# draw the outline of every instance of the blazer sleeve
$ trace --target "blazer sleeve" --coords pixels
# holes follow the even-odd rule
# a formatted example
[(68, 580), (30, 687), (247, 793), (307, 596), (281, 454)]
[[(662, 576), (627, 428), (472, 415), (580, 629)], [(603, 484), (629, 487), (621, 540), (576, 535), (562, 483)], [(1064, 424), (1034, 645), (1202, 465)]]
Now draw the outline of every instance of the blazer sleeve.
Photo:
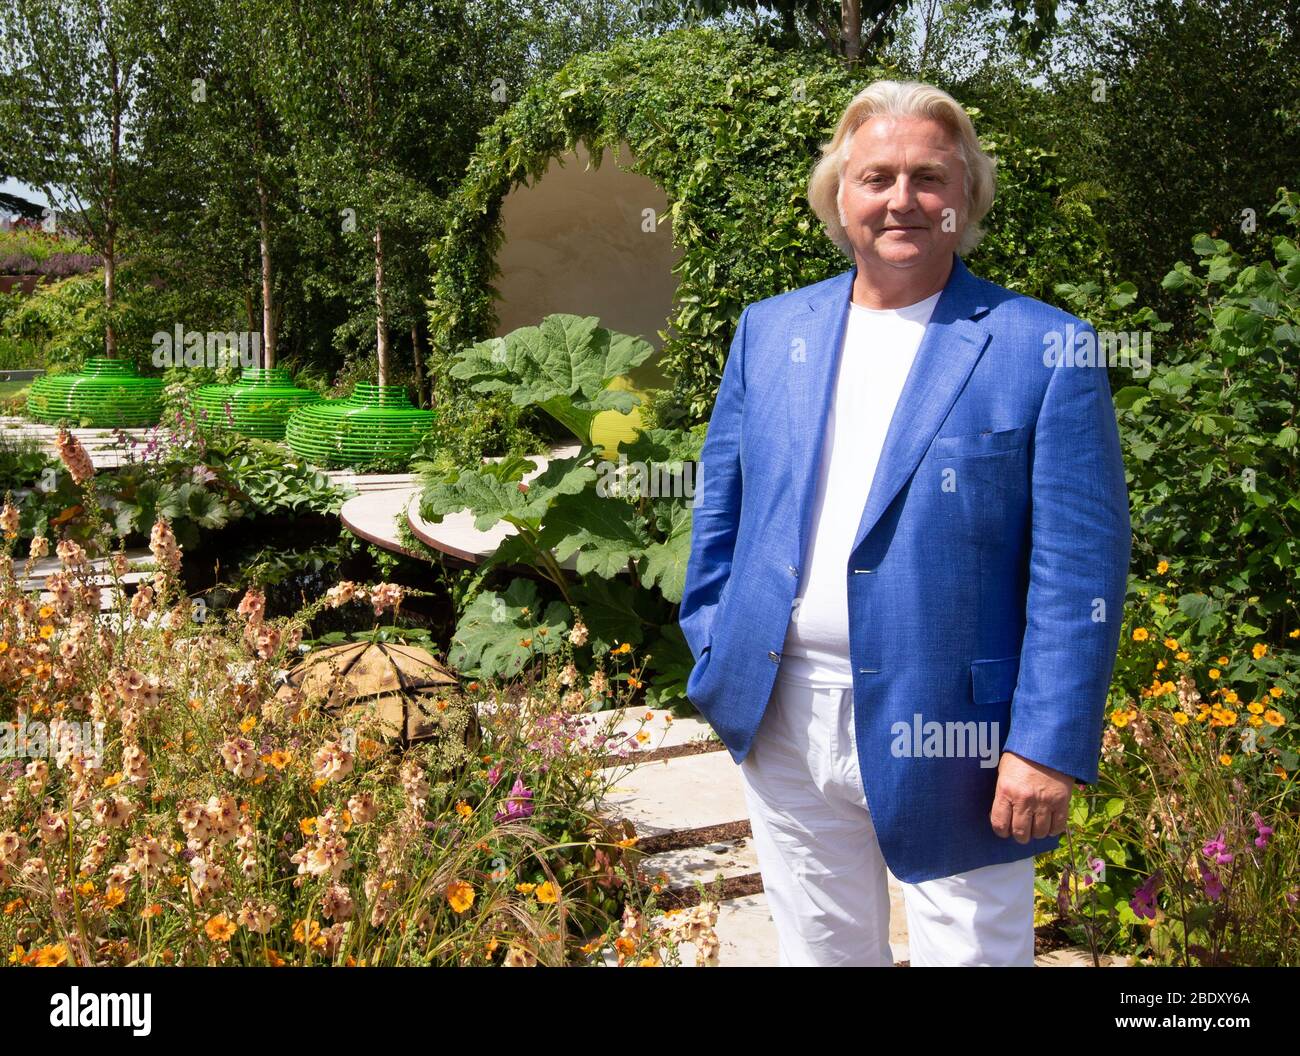
[(740, 456), (741, 428), (745, 392), (744, 375), (744, 356), (749, 305), (742, 312), (727, 357), (701, 453), (692, 518), (691, 543), (678, 621), (696, 661), (708, 647), (714, 614), (723, 589), (729, 577), (740, 518), (742, 479)]
[[(1131, 527), (1123, 457), (1104, 357), (1096, 366), (1057, 366), (1052, 370), (1034, 430), (1031, 475), (1031, 542), (1025, 630), (1005, 749), (1091, 784), (1097, 780), (1107, 696), (1120, 635), (1131, 547)], [(1092, 326), (1077, 320), (1077, 334), (1090, 334), (1094, 350), (1100, 347)]]

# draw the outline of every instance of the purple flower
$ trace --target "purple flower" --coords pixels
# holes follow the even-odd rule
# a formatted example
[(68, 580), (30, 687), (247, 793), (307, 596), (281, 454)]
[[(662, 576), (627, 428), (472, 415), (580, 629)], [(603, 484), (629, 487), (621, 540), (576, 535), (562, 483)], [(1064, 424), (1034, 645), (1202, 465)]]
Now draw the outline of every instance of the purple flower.
[(1266, 847), (1269, 842), (1269, 837), (1273, 834), (1274, 830), (1271, 826), (1264, 824), (1260, 815), (1256, 812), (1252, 812), (1252, 818), (1257, 830), (1257, 836), (1254, 841), (1255, 845), (1260, 848)]
[(1211, 901), (1218, 901), (1224, 890), (1221, 880), (1214, 871), (1210, 869), (1203, 863), (1198, 863), (1200, 869), (1206, 897)]
[(490, 787), (495, 785), (500, 780), (502, 771), (500, 764), (494, 764), (489, 770), (487, 774), (487, 781)]
[(1223, 833), (1221, 829), (1216, 837), (1204, 843), (1202, 850), (1203, 854), (1207, 857), (1213, 857), (1226, 851), (1226, 845), (1223, 839)]
[(523, 783), (521, 777), (516, 779), (509, 795), (506, 800), (506, 808), (495, 813), (494, 821), (512, 821), (525, 819), (532, 815), (534, 808), (532, 802), (533, 793)]
[(1138, 887), (1129, 903), (1130, 907), (1138, 918), (1155, 919), (1157, 907), (1155, 900), (1155, 895), (1161, 883), (1161, 871), (1157, 870)]

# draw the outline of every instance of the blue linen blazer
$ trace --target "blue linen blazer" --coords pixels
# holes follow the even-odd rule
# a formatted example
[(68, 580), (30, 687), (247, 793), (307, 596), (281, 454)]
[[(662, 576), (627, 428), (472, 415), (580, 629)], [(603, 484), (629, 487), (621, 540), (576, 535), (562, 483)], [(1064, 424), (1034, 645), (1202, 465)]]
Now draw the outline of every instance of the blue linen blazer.
[[(914, 883), (1039, 854), (1059, 846), (1061, 836), (1017, 840), (995, 835), (989, 820), (998, 772), (960, 745), (973, 720), (995, 734), (990, 743), (1089, 783), (1096, 782), (1108, 691), (1121, 625), (1132, 539), (1125, 472), (1106, 367), (1089, 324), (1057, 308), (976, 277), (955, 253), (951, 275), (932, 314), (893, 416), (846, 568), (855, 730), (867, 803), (888, 868), (903, 882)], [(702, 448), (694, 502), (691, 547), (678, 621), (695, 658), (686, 693), (739, 764), (748, 754), (774, 686), (810, 533), (817, 471), (857, 266), (832, 278), (747, 305), (740, 317)], [(939, 722), (945, 740), (900, 751), (900, 723), (917, 732)]]

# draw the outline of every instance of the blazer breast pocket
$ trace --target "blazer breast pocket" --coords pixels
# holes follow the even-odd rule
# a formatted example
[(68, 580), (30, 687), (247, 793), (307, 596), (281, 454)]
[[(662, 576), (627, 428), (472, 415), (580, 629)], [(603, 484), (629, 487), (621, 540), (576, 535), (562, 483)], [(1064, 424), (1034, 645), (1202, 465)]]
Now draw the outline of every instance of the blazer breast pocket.
[(935, 437), (928, 452), (931, 456), (939, 458), (960, 458), (985, 456), (1020, 450), (1025, 446), (1028, 434), (1026, 425), (1015, 428), (995, 431), (987, 430), (976, 433), (957, 434)]

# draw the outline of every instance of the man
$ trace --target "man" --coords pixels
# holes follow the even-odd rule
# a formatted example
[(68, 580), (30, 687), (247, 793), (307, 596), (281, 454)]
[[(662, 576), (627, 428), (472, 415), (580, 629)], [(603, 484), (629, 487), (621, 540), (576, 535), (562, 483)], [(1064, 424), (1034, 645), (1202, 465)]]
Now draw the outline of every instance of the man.
[(911, 964), (1033, 965), (1033, 856), (1059, 846), (1074, 781), (1096, 781), (1107, 691), (1118, 642), (1130, 549), (1127, 491), (1110, 390), (1091, 326), (1067, 313), (973, 276), (959, 257), (976, 245), (994, 194), (994, 171), (964, 110), (947, 94), (925, 84), (880, 81), (850, 102), (809, 181), (809, 201), (854, 267), (833, 278), (746, 306), (741, 315), (706, 436), (680, 624), (696, 659), (686, 691), (740, 764), (756, 849), (785, 964), (841, 965), (891, 964), (886, 866), (904, 883)]

